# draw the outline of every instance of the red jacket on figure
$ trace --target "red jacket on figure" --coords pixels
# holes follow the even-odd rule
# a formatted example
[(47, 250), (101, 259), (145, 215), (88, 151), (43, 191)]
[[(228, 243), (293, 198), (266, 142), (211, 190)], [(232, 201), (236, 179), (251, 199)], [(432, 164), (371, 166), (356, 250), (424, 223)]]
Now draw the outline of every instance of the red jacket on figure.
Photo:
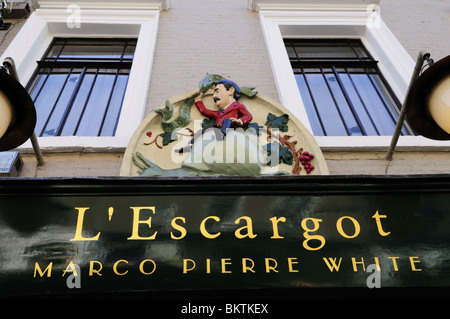
[(244, 105), (237, 102), (234, 102), (224, 109), (223, 110), (215, 111), (210, 110), (205, 107), (204, 103), (201, 100), (194, 103), (201, 114), (207, 117), (215, 119), (215, 125), (218, 127), (222, 127), (224, 120), (232, 118), (240, 119), (242, 122), (244, 127), (252, 120), (253, 116)]

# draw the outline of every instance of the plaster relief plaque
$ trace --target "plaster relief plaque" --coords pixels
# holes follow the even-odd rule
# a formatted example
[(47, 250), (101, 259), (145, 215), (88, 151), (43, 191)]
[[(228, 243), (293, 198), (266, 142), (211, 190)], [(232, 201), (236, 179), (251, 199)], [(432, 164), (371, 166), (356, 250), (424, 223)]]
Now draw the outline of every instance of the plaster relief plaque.
[(147, 116), (135, 132), (126, 150), (122, 164), (120, 176), (174, 176), (178, 177), (203, 176), (254, 176), (277, 175), (327, 175), (328, 170), (324, 157), (314, 138), (298, 119), (278, 103), (257, 93), (254, 87), (241, 86), (219, 75), (208, 74), (200, 81), (198, 89), (170, 99)]

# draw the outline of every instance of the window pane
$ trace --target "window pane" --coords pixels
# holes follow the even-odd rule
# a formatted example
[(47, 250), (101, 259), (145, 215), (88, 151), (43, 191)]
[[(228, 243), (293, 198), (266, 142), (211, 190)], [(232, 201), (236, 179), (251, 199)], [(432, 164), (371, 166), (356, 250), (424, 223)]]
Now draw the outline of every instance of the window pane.
[(73, 135), (86, 136), (113, 136), (116, 129), (128, 80), (130, 63), (133, 59), (137, 41), (133, 39), (70, 39), (56, 38), (47, 52), (35, 76), (30, 82), (28, 86), (30, 94), (35, 102), (38, 118), (36, 131), (39, 136), (69, 136)]
[(125, 40), (85, 39), (56, 39), (53, 45), (49, 50), (45, 58), (47, 60), (54, 60), (58, 57), (58, 60), (67, 61), (91, 60), (94, 61), (103, 60), (108, 61), (112, 60), (117, 61), (121, 61), (122, 57), (126, 60), (132, 60), (136, 45), (136, 41), (124, 39)]
[(308, 89), (304, 76), (296, 73), (295, 77), (297, 82), (298, 87), (299, 87), (302, 100), (307, 112), (308, 118), (310, 122), (312, 130), (314, 135), (318, 136), (322, 136), (326, 135), (324, 131), (320, 122), (320, 119), (315, 109), (314, 103)]
[(349, 99), (359, 121), (364, 129), (366, 135), (379, 135), (379, 133), (374, 125), (374, 124), (366, 105), (364, 104), (359, 91), (357, 90), (352, 81), (348, 74), (340, 74), (340, 79), (342, 83), (345, 88), (345, 91)]
[(366, 51), (363, 47), (357, 46), (353, 46), (353, 48), (358, 56), (362, 59), (370, 59), (370, 57), (368, 55)]
[(98, 74), (92, 92), (81, 119), (79, 127), (76, 133), (79, 136), (98, 136), (105, 112), (111, 91), (113, 87), (114, 75)]
[[(62, 124), (62, 120), (66, 111), (71, 97), (74, 92), (75, 87), (77, 81), (79, 77), (79, 74), (69, 74), (60, 94), (55, 102), (55, 103), (45, 126), (41, 132), (41, 136), (54, 136), (58, 134), (58, 130)], [(53, 90), (49, 86), (48, 89)]]
[(38, 113), (36, 126), (35, 130), (40, 137), (45, 130), (46, 123), (51, 115), (52, 111), (54, 107), (57, 102), (58, 97), (63, 88), (65, 83), (68, 76), (67, 74), (50, 74), (35, 102), (36, 111)]
[(116, 81), (113, 94), (111, 99), (102, 129), (99, 136), (113, 136), (115, 132), (119, 118), (120, 113), (123, 99), (125, 92), (128, 80), (128, 75), (119, 75)]
[(86, 74), (84, 77), (83, 82), (80, 86), (77, 96), (73, 103), (72, 108), (68, 116), (64, 127), (61, 133), (61, 136), (70, 136), (75, 135), (79, 124), (80, 118), (83, 112), (85, 105), (88, 101), (95, 78), (95, 74)]
[(345, 127), (342, 121), (341, 117), (335, 104), (332, 98), (332, 96), (326, 84), (322, 74), (306, 74), (306, 80), (308, 83), (316, 104), (318, 111), (318, 116), (321, 120), (326, 129), (328, 135), (342, 136), (346, 136), (347, 134)]
[[(389, 110), (389, 106), (383, 103), (384, 101), (380, 99), (375, 88), (366, 74), (351, 74), (350, 76), (354, 84), (358, 97), (360, 109), (358, 113), (362, 114), (367, 112), (367, 117), (370, 121), (370, 125), (377, 130), (377, 135), (392, 135), (395, 128), (395, 120)], [(365, 124), (369, 126), (369, 123)]]
[(340, 87), (339, 82), (335, 74), (326, 74), (328, 84), (331, 89), (336, 103), (336, 106), (339, 110), (343, 118), (345, 127), (347, 128), (347, 134), (351, 136), (359, 136), (363, 135), (363, 134), (357, 121), (358, 117), (353, 107), (352, 101), (347, 99), (348, 98)]
[[(390, 90), (378, 69), (376, 63), (359, 40), (329, 40), (293, 39), (284, 41), (306, 111), (314, 134), (319, 136), (324, 135), (344, 136), (371, 135), (393, 135), (400, 108), (400, 104)], [(410, 134), (414, 132), (408, 126), (403, 130), (403, 134)]]
[(49, 51), (46, 57), (46, 58), (51, 59), (56, 59), (58, 56), (63, 47), (63, 45), (61, 44), (56, 44), (58, 45), (53, 45)]
[(293, 47), (289, 45), (290, 46), (286, 46), (286, 51), (287, 49), (288, 56), (290, 60), (297, 60), (297, 55), (294, 48)]
[(33, 101), (35, 101), (42, 88), (45, 83), (47, 79), (47, 74), (38, 74), (33, 82), (31, 82), (31, 93), (30, 95)]
[(357, 59), (357, 56), (353, 50), (349, 47), (331, 46), (333, 47), (327, 46), (296, 46), (295, 48), (298, 54), (300, 59), (304, 58), (313, 59), (324, 59), (322, 58), (331, 59), (336, 58), (340, 59), (342, 58)]
[(78, 59), (76, 60), (82, 59), (86, 60), (99, 59), (112, 59), (121, 60), (122, 52), (125, 49), (121, 46), (114, 46), (76, 45), (66, 45), (60, 54), (59, 59), (63, 59), (67, 60)]
[(126, 46), (123, 58), (125, 60), (132, 60), (134, 56), (134, 54), (136, 47), (135, 45), (129, 45), (127, 46)]

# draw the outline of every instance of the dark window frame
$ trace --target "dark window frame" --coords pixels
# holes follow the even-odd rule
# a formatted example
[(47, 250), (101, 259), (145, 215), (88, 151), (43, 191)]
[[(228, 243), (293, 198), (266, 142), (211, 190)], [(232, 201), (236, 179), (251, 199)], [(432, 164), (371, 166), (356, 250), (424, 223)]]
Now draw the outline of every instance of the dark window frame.
[[(98, 75), (112, 74), (114, 78), (104, 113), (99, 115), (102, 119), (96, 135), (88, 135), (80, 134), (80, 136), (114, 136), (116, 131), (121, 111), (123, 99), (126, 91), (127, 83), (125, 85), (121, 99), (119, 108), (117, 112), (114, 127), (107, 129), (112, 133), (102, 134), (107, 116), (119, 76), (127, 75), (127, 82), (131, 68), (137, 42), (137, 38), (54, 38), (52, 42), (41, 59), (37, 62), (38, 66), (26, 87), (30, 94), (39, 86), (40, 76), (42, 75), (46, 77), (39, 89), (35, 98), (36, 100), (50, 75), (61, 74), (67, 76), (48, 116), (41, 130), (35, 133), (39, 136), (61, 136), (65, 125), (86, 75), (90, 75), (94, 74), (94, 79), (89, 90), (89, 95), (84, 103), (82, 112), (79, 118), (73, 134), (64, 134), (64, 136), (76, 136), (85, 111), (91, 97), (91, 93), (95, 85)], [(82, 56), (78, 57), (63, 58), (61, 55), (65, 48), (70, 45), (103, 47), (122, 46), (122, 50), (119, 58), (99, 57), (91, 57), (87, 58)], [(75, 87), (68, 102), (64, 111), (57, 129), (54, 130), (54, 134), (45, 135), (48, 122), (54, 112), (60, 97), (71, 74), (79, 74)], [(49, 57), (50, 53), (56, 46), (61, 46), (55, 57)], [(127, 53), (128, 47), (134, 47), (131, 57)]]
[[(316, 135), (333, 136), (337, 136), (332, 134), (327, 134), (327, 130), (326, 126), (322, 121), (318, 107), (314, 99), (314, 95), (306, 79), (306, 74), (321, 74), (325, 80), (327, 74), (333, 75), (337, 81), (359, 130), (358, 134), (365, 136), (375, 136), (385, 135), (380, 133), (361, 97), (359, 99), (365, 111), (369, 121), (372, 123), (375, 134), (368, 134), (354, 107), (343, 82), (340, 78), (340, 74), (347, 74), (349, 79), (351, 74), (366, 74), (372, 85), (379, 97), (387, 113), (393, 122), (394, 128), (401, 109), (401, 104), (395, 94), (382, 74), (378, 67), (378, 63), (364, 46), (360, 39), (295, 39), (285, 38), (284, 41), (291, 65), (295, 75), (302, 75), (306, 84), (309, 96), (314, 107), (310, 112), (315, 112), (314, 121), (319, 122), (321, 133)], [(334, 56), (325, 53), (324, 56), (308, 54), (304, 52), (298, 52), (296, 47), (308, 48), (308, 47), (329, 49), (338, 48), (348, 48), (346, 54), (339, 55), (337, 52)], [(333, 100), (348, 137), (352, 135), (341, 111), (330, 87), (328, 85), (328, 90)], [(404, 135), (417, 135), (408, 123), (406, 122), (401, 134)], [(373, 76), (377, 76), (381, 83), (376, 84)], [(358, 90), (353, 82), (352, 84), (354, 89), (359, 96)], [(387, 92), (384, 93), (380, 90), (379, 85)], [(323, 81), (329, 85), (326, 80)]]

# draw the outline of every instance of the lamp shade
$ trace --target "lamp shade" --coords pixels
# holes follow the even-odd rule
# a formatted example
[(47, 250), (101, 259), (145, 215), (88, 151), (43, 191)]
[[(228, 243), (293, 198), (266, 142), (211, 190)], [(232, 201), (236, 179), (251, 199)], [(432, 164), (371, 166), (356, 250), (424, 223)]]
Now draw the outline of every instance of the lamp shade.
[(450, 75), (449, 75), (437, 83), (435, 87), (430, 94), (428, 100), (428, 110), (430, 114), (439, 126), (441, 128), (445, 131), (450, 134)]
[(14, 116), (14, 112), (11, 104), (9, 100), (4, 93), (0, 91), (0, 138), (4, 135), (9, 128), (13, 122)]
[(36, 112), (34, 104), (26, 89), (12, 76), (0, 68), (0, 151), (6, 151), (17, 147), (24, 143), (33, 134), (36, 123)]
[(450, 140), (450, 56), (447, 57), (433, 64), (418, 77), (411, 87), (405, 102), (406, 104), (406, 113), (408, 120), (417, 133), (425, 137), (436, 140)]

